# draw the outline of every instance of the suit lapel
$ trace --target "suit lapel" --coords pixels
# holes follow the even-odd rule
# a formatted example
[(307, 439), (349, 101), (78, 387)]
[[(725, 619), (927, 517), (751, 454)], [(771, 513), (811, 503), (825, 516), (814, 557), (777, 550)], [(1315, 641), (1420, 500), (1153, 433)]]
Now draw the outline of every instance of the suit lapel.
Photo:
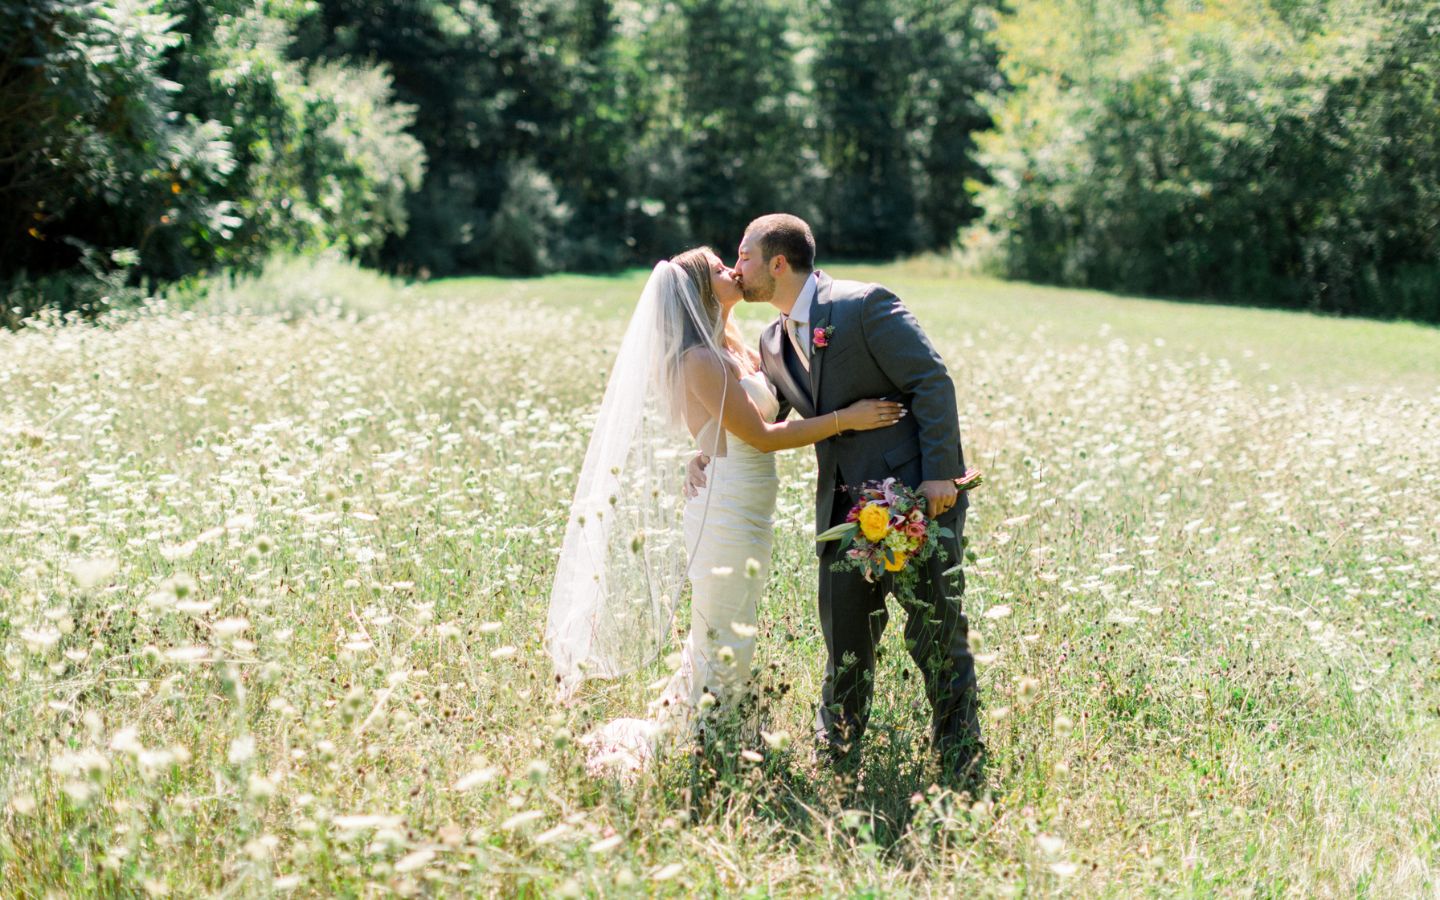
[(789, 362), (787, 354), (794, 355), (778, 318), (762, 335), (761, 343), (762, 361), (771, 379), (787, 398), (792, 406), (805, 417), (813, 417), (815, 413), (812, 396), (808, 393), (804, 384), (796, 378), (795, 369)]
[(819, 409), (820, 387), (828, 351), (813, 344), (813, 334), (816, 329), (824, 330), (830, 323), (832, 310), (830, 299), (833, 280), (821, 271), (817, 271), (816, 293), (812, 303), (809, 327), (812, 329), (812, 343), (809, 374), (810, 382), (810, 392), (815, 408)]

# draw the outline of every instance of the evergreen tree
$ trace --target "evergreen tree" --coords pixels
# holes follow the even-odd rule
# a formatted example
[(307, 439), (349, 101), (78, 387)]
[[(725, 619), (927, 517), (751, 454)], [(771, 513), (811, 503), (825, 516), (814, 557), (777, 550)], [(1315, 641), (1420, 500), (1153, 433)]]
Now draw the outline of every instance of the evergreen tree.
[(803, 101), (798, 94), (794, 52), (788, 33), (792, 15), (788, 7), (766, 0), (682, 0), (677, 11), (683, 22), (683, 68), (679, 85), (683, 98), (684, 175), (677, 202), (684, 204), (693, 240), (718, 247), (723, 256), (733, 251), (747, 223), (759, 214), (783, 210), (814, 219), (816, 211), (812, 198), (817, 159), (802, 115)]
[(905, 34), (898, 27), (896, 0), (826, 0), (817, 4), (812, 26), (815, 35), (814, 108), (817, 114), (819, 158), (824, 167), (821, 196), (827, 253), (838, 256), (880, 259), (915, 251), (921, 242), (910, 157), (902, 117), (911, 63)]
[(954, 0), (912, 0), (906, 12), (910, 67), (904, 107), (904, 123), (915, 165), (916, 201), (921, 246), (937, 250), (955, 244), (960, 229), (982, 214), (974, 198), (977, 187), (989, 179), (979, 160), (974, 135), (990, 128), (991, 120), (981, 98), (1003, 90), (996, 53), (987, 38), (992, 13), (988, 8)]

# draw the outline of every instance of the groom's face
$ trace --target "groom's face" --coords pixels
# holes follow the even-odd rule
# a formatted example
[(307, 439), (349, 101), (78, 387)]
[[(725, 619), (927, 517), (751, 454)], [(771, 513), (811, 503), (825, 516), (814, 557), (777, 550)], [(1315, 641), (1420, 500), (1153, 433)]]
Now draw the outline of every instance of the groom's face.
[(747, 235), (741, 242), (734, 271), (745, 301), (761, 303), (769, 302), (775, 294), (776, 283), (757, 243)]

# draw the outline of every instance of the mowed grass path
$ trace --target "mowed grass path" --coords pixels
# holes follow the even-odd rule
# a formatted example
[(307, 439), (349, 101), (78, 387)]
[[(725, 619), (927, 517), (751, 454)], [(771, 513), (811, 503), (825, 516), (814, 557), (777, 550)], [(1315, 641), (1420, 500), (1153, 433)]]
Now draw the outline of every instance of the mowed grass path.
[[(453, 280), (409, 288), (297, 265), (201, 311), (125, 313), (98, 327), (46, 325), (0, 339), (0, 895), (376, 895), (382, 894), (1125, 895), (1416, 896), (1440, 889), (1440, 331), (1420, 327), (1135, 299), (965, 279), (917, 264), (833, 271), (890, 284), (911, 306), (953, 368), (968, 459), (988, 475), (970, 513), (967, 608), (978, 647), (992, 765), (979, 798), (936, 790), (925, 750), (928, 713), (893, 616), (877, 681), (877, 708), (858, 781), (840, 784), (811, 760), (805, 740), (824, 658), (814, 614), (810, 453), (784, 453), (774, 569), (762, 612), (758, 678), (770, 741), (733, 734), (701, 756), (675, 756), (635, 783), (587, 776), (575, 741), (594, 721), (641, 710), (665, 665), (557, 706), (541, 645), (548, 588), (570, 493), (610, 362), (643, 277)], [(297, 314), (285, 293), (332, 297), (321, 312)], [(769, 308), (743, 310), (755, 336)]]

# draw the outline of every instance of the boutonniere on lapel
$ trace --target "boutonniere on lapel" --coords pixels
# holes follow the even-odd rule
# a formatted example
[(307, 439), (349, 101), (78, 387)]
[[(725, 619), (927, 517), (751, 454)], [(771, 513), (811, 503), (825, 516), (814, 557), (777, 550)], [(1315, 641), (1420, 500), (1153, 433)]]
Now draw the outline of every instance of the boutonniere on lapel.
[(834, 326), (826, 326), (813, 328), (812, 338), (812, 342), (814, 349), (819, 350), (826, 348), (829, 344), (835, 330)]

